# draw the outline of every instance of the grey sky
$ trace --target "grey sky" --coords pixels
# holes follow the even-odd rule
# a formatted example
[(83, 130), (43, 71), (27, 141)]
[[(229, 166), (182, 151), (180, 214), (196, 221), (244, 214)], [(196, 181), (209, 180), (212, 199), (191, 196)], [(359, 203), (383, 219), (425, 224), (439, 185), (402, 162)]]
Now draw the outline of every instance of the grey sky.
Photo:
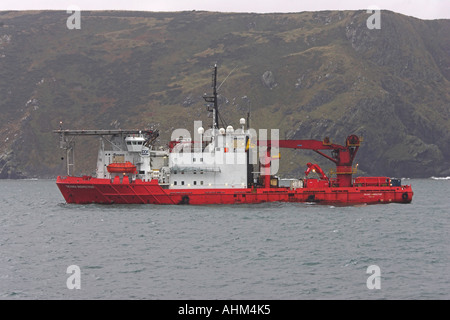
[(99, 10), (164, 11), (202, 10), (211, 11), (234, 12), (256, 12), (260, 13), (277, 12), (293, 12), (327, 10), (349, 10), (366, 9), (373, 6), (424, 19), (450, 19), (450, 0), (332, 0), (254, 0), (250, 1), (240, 0), (125, 0), (56, 0), (0, 0), (0, 10), (39, 10), (43, 9), (60, 10), (65, 10), (71, 5), (76, 5), (82, 10)]

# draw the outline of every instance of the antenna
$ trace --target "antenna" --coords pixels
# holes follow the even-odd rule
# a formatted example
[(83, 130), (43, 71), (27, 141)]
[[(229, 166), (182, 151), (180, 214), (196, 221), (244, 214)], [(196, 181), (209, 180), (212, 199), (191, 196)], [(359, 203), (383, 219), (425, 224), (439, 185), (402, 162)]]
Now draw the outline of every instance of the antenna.
[(213, 129), (218, 129), (218, 121), (219, 117), (218, 110), (217, 87), (217, 63), (215, 63), (214, 67), (214, 71), (212, 75), (212, 79), (213, 95), (211, 96), (207, 96), (206, 93), (203, 97), (206, 102), (213, 103)]
[(231, 74), (237, 67), (237, 64), (230, 72), (227, 76), (219, 86), (217, 89), (218, 91), (220, 88), (225, 82)]
[(219, 118), (218, 112), (218, 108), (217, 89), (217, 62), (214, 66), (214, 77), (213, 86), (214, 104), (214, 115), (213, 113), (214, 124), (213, 124), (216, 129), (218, 126), (218, 116)]

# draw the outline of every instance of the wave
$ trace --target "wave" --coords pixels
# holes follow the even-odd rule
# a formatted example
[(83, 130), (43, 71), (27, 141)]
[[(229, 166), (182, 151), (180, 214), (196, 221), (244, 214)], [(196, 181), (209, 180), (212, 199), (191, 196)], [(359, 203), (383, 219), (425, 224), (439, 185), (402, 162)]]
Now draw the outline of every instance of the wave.
[(444, 177), (436, 177), (432, 176), (431, 179), (436, 180), (450, 180), (450, 176)]

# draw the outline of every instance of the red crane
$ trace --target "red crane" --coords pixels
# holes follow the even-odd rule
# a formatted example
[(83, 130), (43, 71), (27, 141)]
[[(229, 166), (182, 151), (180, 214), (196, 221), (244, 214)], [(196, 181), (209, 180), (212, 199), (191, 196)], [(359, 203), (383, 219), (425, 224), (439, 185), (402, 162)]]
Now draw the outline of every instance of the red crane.
[[(312, 150), (336, 164), (336, 169), (337, 179), (336, 184), (340, 187), (348, 187), (352, 186), (353, 162), (359, 148), (361, 141), (359, 137), (355, 135), (351, 135), (347, 137), (345, 146), (331, 143), (330, 139), (327, 136), (323, 141), (315, 140), (278, 140), (278, 147), (282, 148), (299, 149), (305, 149)], [(267, 144), (267, 150), (266, 155), (270, 156), (271, 140), (260, 144), (266, 146)], [(266, 177), (265, 185), (269, 187), (270, 181), (270, 175)], [(331, 155), (324, 154), (321, 150), (331, 150)], [(270, 167), (270, 161), (267, 165), (263, 165), (263, 167)]]
[(319, 165), (310, 163), (307, 163), (307, 165), (308, 169), (305, 172), (305, 176), (308, 176), (310, 172), (312, 172), (316, 173), (320, 175), (320, 179), (329, 181), (329, 179), (324, 172), (320, 167)]

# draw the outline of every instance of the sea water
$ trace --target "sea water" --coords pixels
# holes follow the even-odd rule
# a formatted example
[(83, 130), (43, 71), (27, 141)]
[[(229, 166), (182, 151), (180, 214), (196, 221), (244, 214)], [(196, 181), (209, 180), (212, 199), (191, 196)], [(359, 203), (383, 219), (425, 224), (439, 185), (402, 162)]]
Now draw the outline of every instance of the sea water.
[(315, 299), (450, 299), (450, 179), (403, 179), (403, 184), (411, 184), (414, 192), (413, 203), (348, 206), (344, 207), (312, 204), (278, 203), (245, 205), (169, 206), (147, 205), (86, 205), (66, 204), (53, 180), (0, 180), (0, 299), (213, 299), (292, 300)]

